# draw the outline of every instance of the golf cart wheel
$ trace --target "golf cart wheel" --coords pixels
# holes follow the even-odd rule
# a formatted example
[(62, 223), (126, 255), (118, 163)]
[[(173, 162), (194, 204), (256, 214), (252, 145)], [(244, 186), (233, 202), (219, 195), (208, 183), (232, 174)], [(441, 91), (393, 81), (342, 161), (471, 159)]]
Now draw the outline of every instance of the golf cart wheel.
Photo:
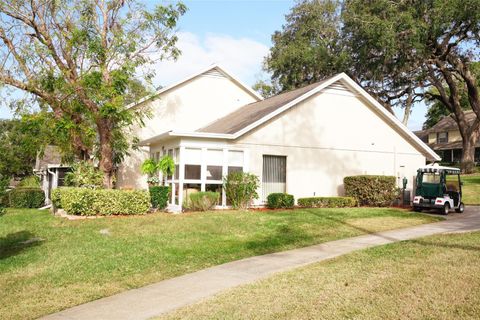
[(465, 208), (464, 204), (465, 203), (461, 202), (458, 208), (457, 208), (454, 210), (458, 213), (463, 213)]
[(422, 208), (420, 207), (415, 207), (412, 209), (416, 212), (421, 212), (422, 210)]
[(450, 208), (450, 207), (449, 203), (445, 203), (442, 209), (441, 208), (441, 212), (445, 215), (448, 215)]

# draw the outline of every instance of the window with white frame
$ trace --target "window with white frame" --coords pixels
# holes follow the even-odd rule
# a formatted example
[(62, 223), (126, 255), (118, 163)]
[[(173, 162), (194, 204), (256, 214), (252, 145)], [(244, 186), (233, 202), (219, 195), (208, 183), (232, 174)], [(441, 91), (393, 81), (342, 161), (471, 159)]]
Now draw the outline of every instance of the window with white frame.
[(229, 174), (233, 172), (243, 171), (244, 159), (244, 155), (243, 151), (233, 150), (229, 150), (228, 153), (228, 168), (227, 173)]

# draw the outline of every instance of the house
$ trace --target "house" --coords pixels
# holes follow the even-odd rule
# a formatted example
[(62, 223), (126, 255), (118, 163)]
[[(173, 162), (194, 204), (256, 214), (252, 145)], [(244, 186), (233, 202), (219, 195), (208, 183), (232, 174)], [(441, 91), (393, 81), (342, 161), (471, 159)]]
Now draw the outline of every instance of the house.
[[(461, 162), (462, 152), (462, 138), (456, 122), (451, 116), (445, 116), (431, 128), (414, 132), (421, 140), (428, 144), (431, 149), (441, 156), (443, 162), (456, 163)], [(474, 111), (467, 111), (465, 114), (467, 122), (472, 123), (476, 118)], [(478, 141), (475, 150), (475, 162), (480, 162), (480, 141)]]
[[(222, 177), (233, 171), (242, 171), (254, 173), (260, 177), (261, 185), (255, 205), (262, 205), (271, 192), (285, 192), (293, 194), (296, 198), (318, 196), (335, 196), (344, 194), (343, 181), (344, 176), (364, 174), (395, 175), (400, 187), (403, 176), (408, 178), (408, 188), (412, 189), (416, 169), (429, 161), (441, 160), (439, 156), (344, 73), (313, 84), (263, 100), (219, 66), (213, 66), (180, 83), (162, 90), (158, 95), (136, 106), (148, 105), (154, 109), (155, 115), (141, 133), (141, 145), (146, 147), (142, 154), (137, 154), (135, 159), (130, 159), (125, 168), (120, 168), (118, 184), (128, 187), (132, 185), (146, 186), (138, 170), (142, 157), (159, 157), (166, 154), (172, 155), (177, 167), (175, 175), (167, 180), (172, 187), (171, 204), (179, 209), (189, 193), (197, 190), (218, 191), (222, 195), (221, 206), (228, 205), (222, 186)], [(217, 83), (224, 87), (218, 88)]]
[(51, 190), (64, 185), (65, 174), (70, 171), (70, 166), (62, 164), (62, 159), (60, 151), (58, 147), (48, 144), (42, 154), (37, 154), (34, 170), (34, 174), (40, 178), (40, 185), (45, 194), (45, 204), (51, 204)]

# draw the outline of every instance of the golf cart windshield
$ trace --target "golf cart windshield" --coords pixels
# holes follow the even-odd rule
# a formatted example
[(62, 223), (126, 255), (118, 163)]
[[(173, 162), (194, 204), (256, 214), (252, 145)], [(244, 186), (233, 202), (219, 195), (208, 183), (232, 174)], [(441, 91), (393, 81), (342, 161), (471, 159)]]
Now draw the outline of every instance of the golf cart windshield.
[(423, 177), (422, 182), (425, 183), (435, 183), (437, 184), (441, 182), (441, 177), (440, 173), (436, 172), (432, 173), (423, 173)]

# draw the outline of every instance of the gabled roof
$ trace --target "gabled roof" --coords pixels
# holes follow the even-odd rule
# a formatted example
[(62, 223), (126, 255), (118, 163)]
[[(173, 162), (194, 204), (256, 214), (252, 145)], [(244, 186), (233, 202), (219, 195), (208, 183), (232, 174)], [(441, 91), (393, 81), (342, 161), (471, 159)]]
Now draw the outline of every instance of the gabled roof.
[(395, 127), (414, 145), (424, 152), (429, 160), (441, 160), (439, 156), (378, 102), (354, 81), (344, 73), (341, 73), (316, 83), (288, 92), (266, 99), (260, 102), (252, 103), (240, 108), (226, 116), (215, 121), (209, 125), (194, 132), (190, 132), (170, 131), (143, 141), (142, 144), (148, 144), (154, 141), (171, 136), (194, 137), (200, 138), (223, 139), (236, 139), (278, 115), (286, 111), (331, 85), (338, 81), (346, 84), (350, 91), (358, 94), (368, 102), (385, 120)]
[[(429, 133), (442, 132), (456, 130), (458, 130), (458, 126), (452, 115), (447, 115), (449, 116), (445, 116), (440, 120), (432, 127), (426, 130), (425, 130), (427, 134)], [(471, 124), (476, 118), (476, 114), (472, 111), (466, 111), (464, 112), (467, 123)]]
[(177, 87), (197, 77), (207, 73), (210, 71), (215, 70), (219, 72), (231, 80), (248, 93), (258, 101), (263, 100), (263, 97), (250, 87), (234, 76), (228, 72), (221, 66), (218, 64), (212, 64), (212, 65), (197, 72), (179, 81), (168, 86), (162, 88), (156, 91), (156, 92), (128, 105), (127, 108), (131, 108), (140, 105), (146, 101), (153, 99), (160, 95)]
[(304, 95), (304, 94), (321, 85), (322, 81), (291, 91), (283, 93), (261, 101), (248, 104), (202, 128), (197, 130), (197, 132), (201, 132), (227, 134), (233, 134), (235, 133), (268, 115), (288, 103)]

